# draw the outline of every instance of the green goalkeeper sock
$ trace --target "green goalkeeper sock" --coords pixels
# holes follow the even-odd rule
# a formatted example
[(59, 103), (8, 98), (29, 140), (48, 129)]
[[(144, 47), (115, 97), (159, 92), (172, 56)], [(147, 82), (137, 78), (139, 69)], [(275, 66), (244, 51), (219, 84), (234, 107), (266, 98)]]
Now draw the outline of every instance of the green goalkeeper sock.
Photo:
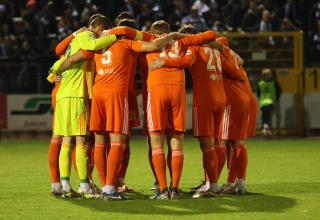
[(71, 160), (71, 144), (63, 143), (62, 142), (59, 158), (59, 164), (60, 174), (61, 180), (69, 180), (70, 176)]
[(87, 164), (88, 162), (87, 151), (87, 147), (88, 146), (84, 145), (77, 144), (76, 147), (76, 161), (80, 182), (88, 182)]

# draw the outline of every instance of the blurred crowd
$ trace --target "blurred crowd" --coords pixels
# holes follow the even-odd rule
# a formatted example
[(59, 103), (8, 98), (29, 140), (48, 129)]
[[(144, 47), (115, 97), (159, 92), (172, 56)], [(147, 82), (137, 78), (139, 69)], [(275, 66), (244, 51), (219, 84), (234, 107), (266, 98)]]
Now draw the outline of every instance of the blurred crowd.
[(90, 16), (95, 13), (102, 13), (112, 20), (122, 11), (128, 11), (136, 16), (138, 27), (143, 30), (148, 30), (153, 21), (163, 19), (171, 24), (172, 30), (176, 30), (183, 24), (192, 24), (200, 31), (211, 29), (216, 31), (239, 32), (249, 32), (288, 31), (303, 30), (306, 34), (308, 43), (311, 42), (310, 48), (319, 58), (320, 54), (320, 0), (143, 0), (58, 0), (54, 1), (40, 0), (0, 0), (0, 60), (11, 60), (26, 63), (43, 61), (50, 62), (55, 59), (53, 52), (56, 43), (64, 38), (80, 27), (86, 26)]

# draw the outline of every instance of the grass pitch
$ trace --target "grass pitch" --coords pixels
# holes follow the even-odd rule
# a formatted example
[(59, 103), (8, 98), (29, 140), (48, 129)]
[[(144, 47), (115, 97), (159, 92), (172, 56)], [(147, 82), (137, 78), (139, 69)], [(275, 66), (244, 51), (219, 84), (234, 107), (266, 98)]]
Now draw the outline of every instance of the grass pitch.
[[(0, 219), (167, 219), (274, 219), (320, 219), (320, 204), (319, 200), (320, 168), (319, 162), (320, 154), (320, 139), (294, 139), (292, 140), (252, 140), (248, 142), (249, 162), (248, 175), (247, 179), (249, 194), (245, 196), (225, 196), (217, 198), (196, 200), (191, 198), (191, 195), (184, 194), (182, 199), (177, 201), (150, 201), (146, 198), (153, 193), (148, 189), (152, 186), (153, 180), (147, 158), (147, 146), (145, 140), (133, 140), (131, 145), (132, 153), (126, 179), (127, 184), (135, 189), (136, 193), (128, 194), (131, 199), (126, 201), (78, 200), (67, 200), (51, 197), (50, 192), (49, 172), (47, 158), (48, 140), (8, 141), (0, 141)], [(201, 156), (197, 141), (188, 138), (185, 142), (185, 165), (181, 185), (182, 190), (186, 191), (202, 179)], [(74, 174), (71, 180), (76, 190), (78, 182)], [(221, 184), (227, 178), (225, 169), (221, 178)]]

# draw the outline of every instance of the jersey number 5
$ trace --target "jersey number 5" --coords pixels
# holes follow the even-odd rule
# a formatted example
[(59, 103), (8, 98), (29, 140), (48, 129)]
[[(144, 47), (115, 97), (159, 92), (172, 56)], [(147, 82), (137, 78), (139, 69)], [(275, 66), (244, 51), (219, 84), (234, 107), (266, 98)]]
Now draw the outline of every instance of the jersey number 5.
[(112, 54), (110, 50), (108, 50), (104, 52), (101, 59), (101, 63), (104, 65), (110, 65), (112, 62)]

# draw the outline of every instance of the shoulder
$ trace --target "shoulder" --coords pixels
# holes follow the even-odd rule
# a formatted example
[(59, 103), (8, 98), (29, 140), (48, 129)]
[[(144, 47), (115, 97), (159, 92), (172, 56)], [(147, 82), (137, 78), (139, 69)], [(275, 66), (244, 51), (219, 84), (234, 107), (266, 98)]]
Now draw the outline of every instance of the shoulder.
[(88, 38), (95, 39), (96, 37), (96, 36), (93, 32), (89, 31), (86, 31), (82, 32), (78, 34), (77, 34), (75, 38), (78, 39)]

